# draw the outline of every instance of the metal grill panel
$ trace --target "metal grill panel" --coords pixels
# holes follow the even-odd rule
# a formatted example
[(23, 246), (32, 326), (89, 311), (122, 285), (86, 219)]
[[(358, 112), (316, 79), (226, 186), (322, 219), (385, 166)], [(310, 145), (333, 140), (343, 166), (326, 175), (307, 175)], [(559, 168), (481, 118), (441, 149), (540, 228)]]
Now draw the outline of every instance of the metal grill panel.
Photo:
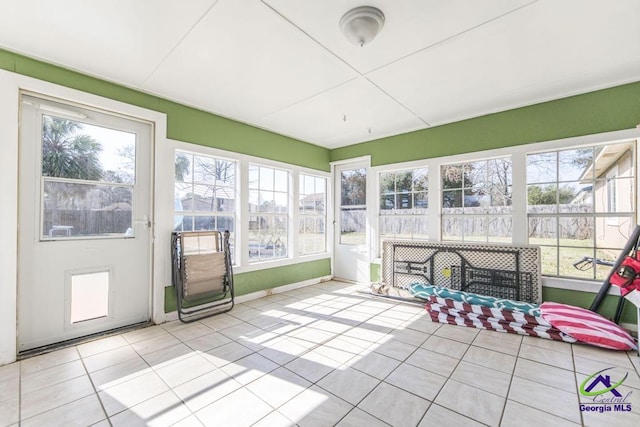
[(388, 240), (383, 242), (382, 265), (382, 282), (400, 290), (406, 290), (412, 282), (430, 283), (435, 285), (503, 298), (539, 303), (542, 296), (540, 262), (540, 251), (538, 247), (505, 245), (482, 243), (463, 243)]

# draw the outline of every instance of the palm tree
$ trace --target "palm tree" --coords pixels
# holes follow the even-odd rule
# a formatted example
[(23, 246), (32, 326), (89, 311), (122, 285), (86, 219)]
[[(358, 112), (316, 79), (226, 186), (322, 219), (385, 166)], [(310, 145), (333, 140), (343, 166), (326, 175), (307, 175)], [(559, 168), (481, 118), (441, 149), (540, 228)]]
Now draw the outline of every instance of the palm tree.
[(185, 181), (185, 180), (190, 172), (190, 166), (191, 162), (188, 156), (183, 154), (176, 154), (175, 163), (175, 180), (179, 182)]
[(101, 144), (89, 135), (79, 133), (82, 129), (82, 125), (74, 121), (44, 115), (42, 125), (42, 176), (87, 180), (96, 181), (102, 178), (103, 172), (98, 156), (102, 149)]
[[(99, 157), (102, 147), (101, 143), (90, 136), (82, 133), (82, 124), (74, 121), (43, 115), (42, 126), (42, 176), (50, 178), (62, 178), (86, 181), (99, 181), (104, 175)], [(75, 210), (77, 201), (83, 199), (93, 186), (80, 182), (55, 182), (45, 179), (44, 184), (45, 217), (50, 226), (54, 224), (75, 225), (76, 220), (71, 218), (62, 218), (64, 210)]]

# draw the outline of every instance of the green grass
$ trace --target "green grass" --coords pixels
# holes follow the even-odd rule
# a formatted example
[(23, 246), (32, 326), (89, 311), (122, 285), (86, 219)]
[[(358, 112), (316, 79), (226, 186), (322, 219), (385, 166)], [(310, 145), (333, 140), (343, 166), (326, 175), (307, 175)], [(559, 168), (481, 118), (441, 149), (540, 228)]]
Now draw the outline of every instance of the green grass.
[[(573, 265), (585, 257), (594, 257), (593, 239), (564, 239), (544, 238), (530, 238), (528, 244), (541, 247), (541, 270), (543, 275), (564, 277), (598, 281), (603, 281), (611, 271), (612, 266), (602, 265), (585, 264), (579, 269)], [(614, 262), (622, 249), (612, 248), (596, 248), (595, 258), (607, 261)], [(342, 244), (355, 244), (360, 238), (364, 239), (364, 233), (346, 233), (342, 235)], [(486, 236), (465, 236), (464, 243), (486, 242)], [(512, 239), (508, 237), (491, 237), (490, 243), (497, 243), (512, 244)], [(461, 242), (462, 238), (458, 236), (443, 236), (443, 241)], [(399, 239), (411, 239), (411, 235), (382, 236), (382, 239), (388, 238)]]
[[(593, 240), (561, 239), (558, 242), (554, 239), (532, 238), (528, 242), (533, 245), (539, 245), (541, 248), (542, 264), (542, 273), (546, 275), (581, 278), (601, 281), (604, 280), (611, 270), (611, 266), (601, 265), (590, 265), (586, 264), (582, 270), (575, 268), (574, 263), (581, 260), (585, 257), (593, 257)], [(595, 257), (598, 259), (614, 262), (620, 252), (620, 249), (604, 249), (596, 248)]]

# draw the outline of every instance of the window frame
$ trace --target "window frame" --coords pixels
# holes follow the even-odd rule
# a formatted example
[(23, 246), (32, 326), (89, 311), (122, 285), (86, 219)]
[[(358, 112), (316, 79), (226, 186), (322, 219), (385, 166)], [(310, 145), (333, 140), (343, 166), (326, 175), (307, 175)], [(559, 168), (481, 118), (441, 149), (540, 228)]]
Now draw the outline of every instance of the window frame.
[[(37, 103), (38, 137), (40, 141), (37, 149), (39, 165), (36, 169), (40, 180), (39, 189), (39, 242), (62, 240), (104, 240), (125, 239), (135, 236), (135, 216), (136, 199), (141, 196), (136, 191), (136, 178), (139, 166), (136, 161), (140, 153), (138, 139), (139, 125), (144, 122), (126, 117), (114, 112), (100, 109), (95, 110), (88, 106), (67, 100), (60, 100), (29, 92), (22, 92), (26, 103)], [(128, 179), (119, 182), (108, 177), (79, 177), (46, 175), (43, 170), (45, 164), (42, 129), (47, 120), (58, 120), (76, 123), (79, 127), (73, 135), (80, 133), (93, 139), (93, 133), (111, 133), (103, 136), (108, 141), (114, 137), (122, 142), (122, 138), (131, 139), (130, 144), (122, 145), (120, 149), (133, 149), (129, 152), (133, 157), (133, 162), (130, 166)], [(107, 191), (117, 188), (129, 192), (128, 197), (111, 201), (115, 211), (122, 209), (116, 205), (125, 204), (129, 205), (126, 231), (108, 231), (92, 233), (76, 233), (72, 231), (77, 224), (71, 225), (54, 225), (47, 214), (53, 210), (47, 208), (47, 199), (48, 189), (66, 186), (84, 188), (89, 193), (101, 188)], [(104, 159), (100, 154), (102, 150), (93, 151), (102, 168)], [(86, 207), (76, 211), (95, 212), (94, 207)], [(76, 230), (81, 230), (86, 223), (82, 221)], [(95, 139), (100, 145), (104, 145), (105, 140)], [(49, 227), (45, 227), (45, 222), (51, 223)], [(126, 167), (115, 172), (122, 172)], [(106, 155), (110, 158), (114, 153)]]
[[(203, 229), (196, 230), (195, 221), (199, 218), (206, 218), (210, 217), (215, 218), (216, 224), (219, 217), (233, 217), (233, 229), (230, 240), (230, 245), (232, 249), (231, 259), (233, 260), (233, 264), (237, 266), (237, 249), (238, 211), (239, 207), (238, 198), (239, 197), (238, 184), (239, 164), (237, 160), (224, 156), (209, 153), (205, 153), (184, 148), (176, 148), (172, 150), (173, 154), (173, 164), (175, 169), (175, 161), (179, 153), (190, 156), (192, 156), (191, 167), (191, 181), (178, 181), (175, 176), (175, 171), (172, 177), (174, 196), (174, 211), (173, 219), (174, 231), (192, 231), (190, 230), (176, 230), (175, 227), (177, 217), (191, 217), (193, 222), (192, 227), (194, 231), (200, 231)], [(194, 187), (198, 185), (202, 186), (211, 185), (215, 193), (217, 186), (217, 177), (214, 184), (207, 183), (203, 181), (196, 181), (195, 176), (195, 156), (206, 157), (214, 161), (234, 162), (234, 186), (232, 190), (234, 195), (233, 211), (224, 211), (216, 209), (211, 211), (195, 210), (176, 210), (177, 194), (177, 186), (181, 183), (189, 183)], [(195, 201), (195, 197), (192, 203), (192, 208)], [(213, 229), (219, 231), (224, 231), (217, 229)]]
[[(328, 180), (327, 200), (332, 200), (332, 188), (330, 184), (331, 173), (323, 171), (258, 157), (176, 140), (166, 139), (170, 148), (166, 155), (171, 157), (170, 164), (174, 167), (176, 150), (190, 152), (195, 154), (224, 159), (237, 162), (236, 189), (237, 193), (236, 202), (236, 231), (234, 251), (234, 274), (256, 271), (305, 262), (328, 259), (332, 258), (332, 247), (327, 243), (325, 252), (302, 256), (297, 255), (298, 242), (295, 238), (289, 242), (289, 257), (252, 263), (249, 263), (248, 252), (248, 175), (249, 163), (253, 163), (289, 171), (291, 183), (290, 192), (290, 200), (297, 200), (298, 194), (298, 175), (302, 173), (319, 176)], [(174, 195), (175, 177), (172, 171), (171, 176), (162, 178), (164, 185), (171, 189), (169, 200), (164, 201), (165, 206), (174, 206)], [(298, 222), (298, 211), (295, 208), (290, 216), (289, 230)], [(326, 240), (331, 243), (333, 237), (332, 227), (327, 227)], [(329, 203), (326, 207), (326, 218), (331, 218), (333, 214), (333, 208)], [(176, 213), (172, 211), (171, 220), (172, 225)]]
[[(388, 220), (396, 219), (412, 220), (420, 216), (427, 216), (427, 227), (426, 234), (416, 233), (415, 222), (411, 228), (410, 237), (400, 237), (406, 240), (413, 240), (428, 239), (430, 235), (429, 222), (429, 218), (430, 202), (429, 198), (431, 191), (429, 177), (429, 167), (423, 165), (418, 167), (378, 171), (375, 176), (377, 193), (376, 205), (377, 209), (376, 221), (378, 233), (378, 239), (381, 243), (383, 239), (389, 238), (398, 239), (395, 235), (380, 233), (381, 224), (382, 218), (388, 218)], [(406, 173), (411, 172), (411, 189), (407, 191), (398, 191), (396, 179), (394, 179), (394, 191), (381, 194), (382, 188), (381, 178), (383, 174), (393, 174)], [(414, 173), (421, 170), (426, 170), (426, 189), (415, 190), (415, 178)], [(413, 201), (411, 207), (406, 209), (395, 207), (399, 196), (410, 194)], [(415, 207), (415, 194), (426, 194), (426, 207), (418, 208)], [(394, 199), (394, 207), (390, 209), (381, 209), (382, 199), (392, 195)]]
[[(528, 154), (557, 150), (569, 149), (575, 147), (631, 141), (635, 141), (637, 153), (640, 146), (640, 131), (636, 129), (623, 130), (533, 143), (432, 158), (375, 166), (371, 168), (371, 175), (375, 180), (376, 197), (380, 197), (378, 177), (381, 172), (424, 167), (429, 167), (429, 239), (433, 241), (442, 241), (440, 234), (441, 209), (440, 166), (444, 164), (451, 164), (491, 158), (510, 156), (512, 160), (512, 222), (513, 232), (511, 245), (528, 245), (528, 226), (526, 181), (526, 158)], [(542, 276), (542, 283), (544, 287), (591, 292), (598, 292), (601, 286), (601, 281), (549, 276)], [(371, 240), (371, 251), (374, 264), (380, 262), (381, 248), (378, 226), (379, 207), (377, 202), (371, 211), (371, 222), (374, 236)], [(636, 190), (640, 192), (638, 165), (640, 161), (640, 152), (635, 159), (636, 174), (635, 179)], [(637, 223), (639, 215), (640, 199), (636, 194), (634, 217)]]
[[(326, 252), (328, 246), (327, 235), (328, 227), (327, 220), (328, 198), (327, 200), (328, 189), (330, 182), (328, 178), (314, 174), (300, 172), (297, 179), (298, 189), (296, 206), (293, 207), (298, 216), (296, 232), (297, 250), (297, 255), (300, 257), (306, 257), (308, 256)], [(324, 191), (323, 208), (320, 214), (317, 209), (311, 212), (307, 212), (300, 209), (300, 203), (307, 193), (303, 191), (301, 184), (303, 177), (324, 180)], [(324, 230), (322, 234), (324, 250), (305, 253), (302, 247), (302, 235), (308, 233), (302, 233), (300, 230), (300, 226), (305, 218), (312, 218), (317, 222), (318, 219), (322, 220), (324, 224)], [(314, 189), (316, 189), (316, 185), (314, 182)], [(311, 194), (318, 194), (317, 191)]]
[[(284, 211), (278, 211), (275, 204), (273, 210), (260, 211), (258, 203), (258, 210), (252, 212), (250, 204), (246, 213), (247, 219), (244, 221), (249, 223), (248, 233), (251, 235), (251, 217), (262, 217), (271, 218), (274, 222), (279, 219), (286, 224), (286, 233), (285, 242), (279, 242), (285, 245), (285, 254), (280, 256), (276, 253), (278, 246), (277, 241), (281, 239), (278, 237), (271, 243), (271, 248), (264, 247), (273, 251), (273, 256), (265, 257), (260, 257), (261, 248), (258, 249), (257, 258), (252, 258), (251, 242), (247, 248), (248, 258), (248, 263), (253, 264), (267, 262), (283, 259), (292, 258), (293, 254), (291, 253), (293, 237), (291, 232), (293, 207), (292, 202), (293, 198), (292, 177), (291, 171), (288, 169), (265, 165), (259, 162), (249, 162), (248, 166), (249, 172), (247, 177), (248, 199), (252, 200), (250, 195), (253, 191), (258, 193), (258, 202), (262, 199), (262, 193), (272, 193), (272, 200), (276, 201), (276, 196), (284, 194), (287, 202)], [(271, 182), (266, 186), (271, 188), (264, 188), (261, 179), (261, 170), (272, 170)], [(277, 172), (284, 172), (286, 175), (286, 192), (281, 188), (276, 188), (277, 180)], [(257, 187), (251, 187), (250, 170), (253, 167), (258, 168), (258, 182)]]
[[(625, 222), (629, 228), (629, 235), (632, 231), (633, 224), (637, 223), (638, 213), (638, 205), (636, 200), (633, 204), (634, 211), (609, 210), (610, 197), (609, 190), (611, 181), (616, 187), (620, 179), (632, 179), (634, 186), (632, 190), (635, 201), (638, 188), (638, 180), (637, 173), (638, 161), (636, 153), (638, 144), (637, 137), (634, 142), (632, 138), (615, 141), (602, 141), (598, 143), (573, 145), (527, 153), (527, 155), (546, 154), (553, 154), (555, 158), (555, 181), (549, 180), (527, 182), (526, 192), (530, 186), (550, 185), (557, 189), (555, 204), (548, 204), (555, 207), (548, 212), (540, 211), (529, 212), (529, 206), (527, 202), (527, 230), (529, 230), (531, 219), (550, 220), (557, 223), (557, 228), (561, 229), (560, 221), (564, 221), (566, 230), (566, 221), (593, 221), (593, 244), (589, 246), (581, 246), (573, 244), (561, 243), (562, 237), (557, 233), (555, 237), (556, 245), (539, 244), (543, 252), (547, 247), (555, 251), (556, 274), (544, 273), (545, 277), (562, 279), (590, 281), (601, 284), (611, 269), (607, 266), (586, 269), (592, 273), (592, 277), (586, 277), (576, 270), (576, 274), (572, 276), (561, 274), (561, 253), (570, 252), (577, 247), (582, 248), (588, 257), (599, 258), (607, 256), (611, 262), (616, 259), (620, 251), (610, 246), (599, 244), (605, 237), (608, 227), (623, 227)], [(596, 173), (596, 168), (589, 167), (584, 170), (590, 172), (591, 176), (587, 177), (582, 175), (578, 178), (561, 177), (560, 169), (561, 153), (584, 149), (589, 149), (591, 153), (591, 164), (595, 163), (599, 156), (599, 147), (609, 147), (617, 145), (627, 145), (632, 143), (632, 149), (623, 151), (614, 165), (609, 165), (605, 172)], [(576, 211), (566, 212), (559, 208), (564, 205), (560, 199), (560, 189), (564, 186), (581, 183), (592, 190), (590, 211)], [(633, 168), (633, 175), (621, 178), (618, 174), (618, 161), (624, 158), (627, 153)], [(605, 204), (606, 210), (598, 210), (596, 194), (598, 189), (600, 183), (606, 197)], [(574, 200), (582, 192), (578, 191), (574, 196)], [(629, 219), (620, 224), (620, 218)], [(626, 241), (619, 244), (620, 249)], [(529, 165), (527, 161), (525, 168)]]
[[(508, 245), (513, 244), (513, 216), (514, 216), (512, 204), (508, 205), (509, 207), (508, 212), (496, 213), (489, 212), (493, 206), (487, 207), (485, 213), (478, 209), (478, 212), (466, 211), (466, 192), (473, 191), (473, 184), (467, 187), (465, 173), (466, 166), (476, 163), (485, 163), (486, 173), (487, 174), (485, 184), (489, 183), (488, 177), (490, 169), (490, 161), (507, 160), (510, 164), (511, 174), (507, 183), (503, 184), (511, 189), (511, 198), (513, 198), (513, 160), (510, 155), (505, 156), (487, 157), (479, 157), (475, 159), (466, 161), (440, 164), (440, 169), (439, 194), (443, 202), (445, 192), (450, 192), (461, 191), (461, 206), (451, 208), (461, 210), (461, 212), (455, 213), (444, 213), (444, 201), (440, 207), (440, 239), (444, 241), (470, 243), (500, 243)], [(465, 238), (464, 232), (457, 238), (453, 238), (445, 239), (443, 227), (445, 218), (459, 219), (463, 221), (470, 217), (476, 219), (481, 219), (484, 224), (485, 230), (483, 241), (479, 239)], [(511, 221), (510, 232), (510, 240), (499, 240), (499, 237), (489, 235), (489, 223), (492, 218), (494, 219), (507, 218)], [(460, 167), (462, 171), (461, 186), (444, 188), (442, 178), (442, 168), (447, 167)], [(482, 186), (481, 189), (490, 190), (499, 187), (493, 184), (488, 186)]]

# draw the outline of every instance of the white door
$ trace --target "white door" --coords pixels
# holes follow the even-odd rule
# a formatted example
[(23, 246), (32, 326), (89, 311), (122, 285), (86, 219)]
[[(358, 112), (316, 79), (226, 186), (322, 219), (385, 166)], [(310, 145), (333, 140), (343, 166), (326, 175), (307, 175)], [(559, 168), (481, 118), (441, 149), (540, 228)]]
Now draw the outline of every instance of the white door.
[(363, 283), (370, 281), (369, 230), (367, 208), (367, 184), (368, 160), (341, 164), (334, 166), (335, 219), (334, 277)]
[(151, 188), (152, 126), (146, 123), (75, 106), (23, 95), (21, 104), (19, 186), (18, 291), (18, 352), (149, 320), (151, 295)]

